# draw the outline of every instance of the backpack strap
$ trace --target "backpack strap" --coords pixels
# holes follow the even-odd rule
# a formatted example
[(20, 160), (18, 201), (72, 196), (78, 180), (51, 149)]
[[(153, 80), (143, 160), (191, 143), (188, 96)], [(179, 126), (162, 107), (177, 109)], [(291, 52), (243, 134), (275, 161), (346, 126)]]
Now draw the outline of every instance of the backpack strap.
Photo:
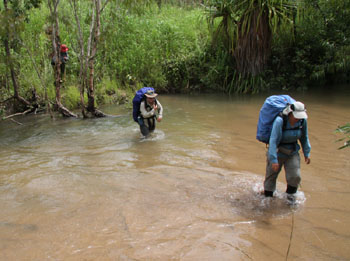
[[(283, 123), (282, 132), (286, 130), (295, 130), (302, 129), (304, 124), (304, 119), (301, 120), (300, 126), (295, 127), (291, 128), (287, 128), (288, 115), (282, 115), (282, 113), (280, 113), (279, 116), (282, 117), (283, 121)], [(294, 145), (294, 149), (292, 150), (296, 150), (296, 146), (297, 142), (297, 141), (289, 144), (295, 144)], [(288, 144), (289, 143), (282, 143), (282, 142), (277, 146), (279, 147), (284, 144)], [(287, 152), (286, 154), (288, 154)]]
[[(146, 96), (144, 95), (141, 101), (141, 102), (143, 101), (145, 102), (145, 106), (146, 108), (150, 108), (152, 111), (152, 107), (148, 104), (146, 100)], [(148, 119), (154, 118), (158, 117), (155, 115), (149, 118)], [(139, 115), (143, 118), (141, 113), (139, 108)], [(155, 99), (155, 103), (157, 106), (157, 99)]]
[(282, 117), (283, 120), (283, 124), (282, 131), (287, 130), (295, 130), (302, 129), (304, 124), (304, 119), (301, 120), (300, 124), (301, 125), (296, 127), (290, 128), (287, 129), (287, 127), (288, 115), (283, 115), (282, 112), (278, 114), (280, 115), (278, 116)]

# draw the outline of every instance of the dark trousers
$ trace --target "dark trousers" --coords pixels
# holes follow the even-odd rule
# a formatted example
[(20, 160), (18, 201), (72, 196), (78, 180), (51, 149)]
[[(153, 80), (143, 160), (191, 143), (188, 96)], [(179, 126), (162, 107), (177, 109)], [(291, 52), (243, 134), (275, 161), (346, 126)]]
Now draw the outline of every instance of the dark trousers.
[(143, 136), (147, 136), (152, 132), (155, 130), (155, 117), (145, 119), (141, 117), (138, 117), (138, 123), (140, 127), (140, 130)]
[(65, 63), (62, 62), (60, 66), (61, 72), (61, 79), (63, 77), (65, 70)]

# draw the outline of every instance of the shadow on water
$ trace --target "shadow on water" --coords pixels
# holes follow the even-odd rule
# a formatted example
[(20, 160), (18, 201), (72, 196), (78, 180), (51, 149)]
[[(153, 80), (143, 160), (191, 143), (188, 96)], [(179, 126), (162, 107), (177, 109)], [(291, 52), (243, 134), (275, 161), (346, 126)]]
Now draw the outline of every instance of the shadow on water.
[(38, 225), (34, 224), (19, 224), (8, 222), (0, 222), (0, 227), (1, 227), (13, 230), (22, 230), (28, 232), (34, 232), (38, 230)]

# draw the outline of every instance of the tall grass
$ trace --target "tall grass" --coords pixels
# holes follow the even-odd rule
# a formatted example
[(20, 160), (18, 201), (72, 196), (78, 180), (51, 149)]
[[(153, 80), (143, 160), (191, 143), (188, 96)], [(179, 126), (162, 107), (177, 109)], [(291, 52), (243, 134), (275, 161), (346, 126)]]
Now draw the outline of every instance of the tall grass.
[(193, 55), (194, 52), (202, 49), (208, 35), (206, 24), (202, 17), (202, 13), (200, 9), (193, 9), (189, 10), (167, 5), (162, 7), (159, 11), (151, 11), (142, 15), (132, 14), (125, 12), (114, 20), (109, 26), (113, 26), (113, 30), (108, 28), (109, 33), (103, 39), (103, 50), (100, 54), (102, 71), (112, 79), (121, 82), (132, 85), (139, 83), (146, 86), (152, 86), (163, 91), (171, 91), (169, 89), (167, 76), (164, 72), (164, 66), (171, 60), (182, 60)]
[[(349, 16), (349, 8), (341, 9), (343, 15), (337, 16), (338, 5), (328, 1), (322, 1), (321, 12), (313, 7), (309, 7), (307, 15), (298, 17), (294, 39), (283, 27), (274, 39), (272, 53), (267, 68), (261, 75), (251, 78), (239, 78), (234, 70), (235, 62), (221, 43), (211, 44), (212, 31), (209, 31), (203, 7), (199, 5), (200, 1), (185, 0), (181, 1), (158, 1), (149, 0), (145, 6), (140, 6), (138, 0), (133, 0), (134, 6), (123, 6), (120, 2), (110, 1), (102, 15), (101, 36), (96, 59), (95, 74), (95, 92), (97, 104), (110, 103), (120, 103), (128, 100), (134, 91), (143, 86), (154, 86), (158, 92), (173, 92), (218, 90), (224, 92), (253, 92), (265, 88), (289, 89), (294, 88), (305, 88), (313, 83), (337, 81), (349, 81), (350, 62), (349, 31), (347, 24)], [(50, 18), (47, 3), (43, 1), (40, 9), (31, 9), (25, 23), (17, 44), (18, 48), (12, 54), (20, 88), (20, 96), (30, 98), (33, 88), (43, 100), (46, 96), (53, 102), (55, 98), (53, 72), (49, 56), (52, 50), (50, 35)], [(67, 102), (67, 107), (78, 106), (78, 79), (80, 64), (78, 57), (79, 53), (74, 15), (67, 0), (61, 0), (59, 7), (60, 32), (61, 42), (68, 45), (70, 59), (66, 66), (66, 81), (62, 90), (63, 102)], [(0, 40), (0, 100), (4, 101), (14, 94), (7, 66), (3, 43)], [(79, 15), (84, 36), (87, 39), (92, 14), (89, 1), (77, 1), (79, 5)]]
[[(158, 91), (171, 92), (172, 88), (166, 66), (171, 61), (192, 61), (188, 71), (193, 70), (193, 57), (202, 52), (206, 44), (209, 33), (201, 9), (163, 4), (160, 9), (156, 4), (150, 4), (141, 12), (120, 6), (111, 2), (106, 8), (102, 16), (101, 40), (98, 46), (95, 71), (96, 100), (99, 104), (108, 103), (120, 103), (133, 93), (135, 89), (145, 86), (154, 86)], [(13, 54), (16, 60), (21, 95), (28, 97), (32, 89), (36, 89), (37, 94), (43, 99), (47, 96), (53, 103), (55, 98), (53, 71), (50, 62), (50, 53), (52, 52), (50, 22), (49, 11), (44, 1), (40, 9), (33, 9), (30, 13), (21, 37), (23, 39), (18, 54)], [(65, 86), (70, 86), (61, 90), (63, 100), (68, 108), (73, 108), (78, 105), (78, 78), (80, 63), (78, 59), (79, 51), (73, 10), (69, 7), (68, 0), (62, 0), (59, 7), (60, 29), (61, 42), (68, 45), (70, 59), (66, 66), (66, 79)], [(88, 34), (91, 16), (89, 2), (79, 2), (79, 15), (85, 40)], [(6, 75), (6, 65), (2, 47), (0, 68), (2, 75)], [(12, 88), (8, 87), (0, 90), (1, 97), (11, 97)], [(2, 78), (3, 83), (10, 78)]]

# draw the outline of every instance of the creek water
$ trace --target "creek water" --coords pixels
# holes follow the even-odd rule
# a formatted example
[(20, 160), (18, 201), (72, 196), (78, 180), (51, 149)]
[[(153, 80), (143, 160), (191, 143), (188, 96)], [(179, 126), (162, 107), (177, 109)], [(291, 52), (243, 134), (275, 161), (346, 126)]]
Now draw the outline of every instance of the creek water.
[(331, 88), (303, 93), (287, 93), (306, 104), (308, 111), (309, 138), (312, 146), (310, 166), (301, 161), (302, 185), (297, 194), (296, 204), (291, 206), (286, 203), (284, 191), (286, 186), (284, 171), (279, 174), (276, 197), (267, 200), (260, 194), (265, 173), (265, 145), (255, 139), (258, 114), (263, 101), (269, 94), (249, 96), (199, 95), (160, 95), (159, 99), (164, 108), (164, 117), (151, 138), (142, 139), (137, 125), (132, 119), (130, 110), (114, 106), (102, 108), (104, 112), (120, 116), (93, 120), (55, 118), (40, 115), (16, 118), (22, 125), (9, 120), (0, 122), (0, 260), (350, 260), (350, 149), (337, 150), (343, 143), (335, 141), (343, 136), (334, 132), (338, 126), (350, 121), (350, 85), (336, 90)]

